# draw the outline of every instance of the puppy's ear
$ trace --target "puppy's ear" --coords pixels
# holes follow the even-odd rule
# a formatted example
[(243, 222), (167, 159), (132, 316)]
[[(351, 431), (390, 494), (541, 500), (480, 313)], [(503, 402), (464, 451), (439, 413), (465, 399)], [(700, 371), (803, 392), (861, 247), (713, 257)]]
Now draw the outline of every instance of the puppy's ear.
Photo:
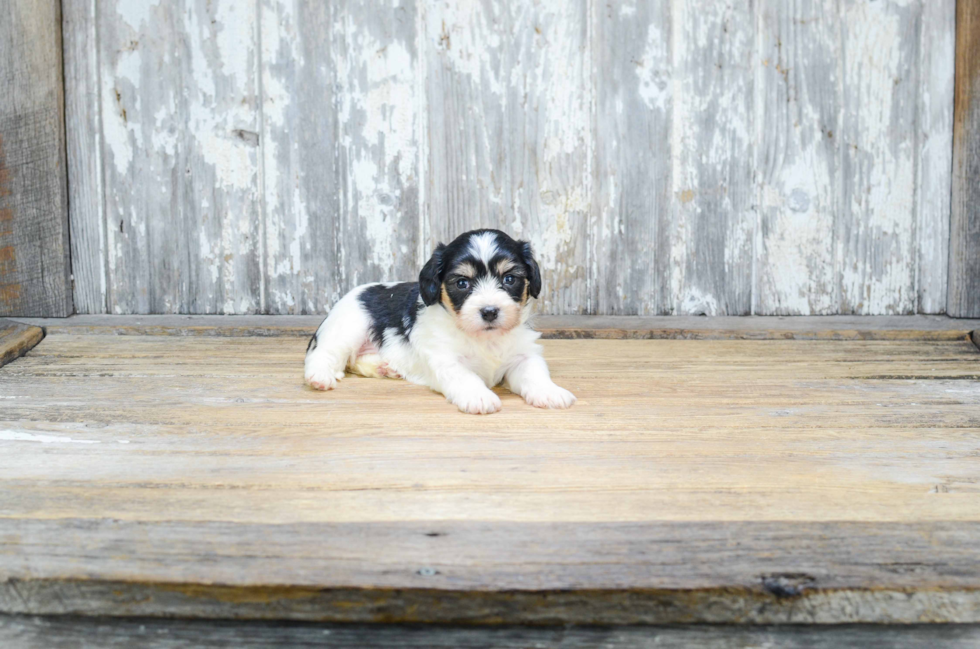
[(439, 243), (429, 260), (423, 267), (419, 276), (419, 284), (420, 294), (426, 306), (430, 306), (436, 303), (439, 299), (443, 268), (443, 253), (446, 247), (443, 243)]
[(530, 242), (520, 241), (519, 243), (524, 263), (528, 271), (529, 293), (534, 299), (539, 296), (542, 286), (542, 281), (539, 266), (534, 258)]

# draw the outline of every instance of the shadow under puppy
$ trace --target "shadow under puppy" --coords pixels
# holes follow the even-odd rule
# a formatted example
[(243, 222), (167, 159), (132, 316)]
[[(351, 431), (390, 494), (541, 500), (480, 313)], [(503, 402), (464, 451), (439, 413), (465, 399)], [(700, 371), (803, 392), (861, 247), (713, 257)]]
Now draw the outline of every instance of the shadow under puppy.
[(502, 383), (532, 406), (547, 408), (569, 408), (577, 398), (554, 383), (536, 340), (541, 335), (529, 327), (530, 299), (539, 296), (542, 278), (529, 243), (514, 240), (503, 232), (485, 229), (464, 233), (447, 246), (440, 243), (420, 273), (418, 282), (364, 284), (352, 290), (337, 303), (309, 342), (305, 363), (305, 380), (313, 389), (332, 390), (347, 370), (368, 377), (403, 378), (441, 393), (462, 411), (475, 414), (493, 413), (501, 409), (500, 399), (490, 388)]

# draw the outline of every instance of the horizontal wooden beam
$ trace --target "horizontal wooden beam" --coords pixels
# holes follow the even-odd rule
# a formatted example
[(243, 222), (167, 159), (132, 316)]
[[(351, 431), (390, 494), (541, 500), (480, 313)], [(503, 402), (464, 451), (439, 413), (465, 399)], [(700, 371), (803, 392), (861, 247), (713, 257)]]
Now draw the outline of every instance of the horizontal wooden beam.
[[(740, 317), (656, 316), (543, 316), (534, 318), (534, 326), (547, 338), (653, 339), (802, 339), (855, 340), (867, 339), (894, 340), (967, 340), (971, 331), (980, 329), (980, 319), (959, 319), (942, 316), (802, 316), (788, 317), (766, 316)], [(83, 335), (90, 334), (146, 335), (258, 336), (311, 336), (324, 316), (212, 316), (166, 315), (123, 316), (109, 315), (79, 315), (68, 318), (18, 318), (20, 322), (42, 327), (50, 333)]]
[(66, 616), (50, 617), (0, 616), (0, 644), (9, 649), (97, 649), (138, 646), (142, 649), (172, 649), (178, 646), (191, 646), (201, 649), (229, 649), (317, 647), (328, 649), (355, 649), (393, 647), (408, 649), (474, 649), (480, 647), (497, 647), (501, 649), (523, 649), (527, 647), (560, 647), (564, 649), (687, 649), (691, 647), (784, 647), (792, 649), (836, 649), (858, 647), (890, 647), (896, 649), (974, 649), (980, 645), (980, 625), (854, 625), (822, 627), (793, 625), (773, 627), (716, 625), (587, 627), (398, 625), (324, 624), (272, 622), (135, 619), (94, 619)]
[(580, 624), (787, 623), (828, 624), (853, 623), (980, 622), (980, 561), (976, 561), (980, 523), (740, 522), (546, 523), (439, 521), (435, 522), (250, 524), (227, 522), (145, 522), (100, 519), (0, 520), (0, 613), (297, 620), (343, 622)]

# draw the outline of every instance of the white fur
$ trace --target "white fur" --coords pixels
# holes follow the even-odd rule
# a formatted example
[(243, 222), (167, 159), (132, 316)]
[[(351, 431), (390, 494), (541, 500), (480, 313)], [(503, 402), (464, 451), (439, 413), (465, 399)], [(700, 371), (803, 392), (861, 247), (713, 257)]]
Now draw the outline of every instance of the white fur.
[(486, 232), (472, 237), (469, 243), (469, 252), (475, 257), (480, 260), (488, 267), (490, 262), (498, 251), (498, 247), (495, 234), (489, 232)]
[[(439, 303), (421, 309), (407, 340), (388, 329), (379, 351), (369, 340), (370, 317), (357, 298), (368, 285), (355, 288), (338, 303), (316, 332), (317, 346), (306, 355), (305, 381), (317, 390), (333, 389), (347, 368), (366, 376), (384, 376), (404, 379), (440, 392), (463, 412), (486, 415), (501, 409), (500, 399), (490, 388), (502, 383), (532, 406), (547, 408), (568, 408), (577, 400), (570, 392), (554, 384), (536, 341), (540, 335), (527, 324), (530, 308), (522, 308), (501, 290), (488, 290), (469, 299), (458, 317)], [(479, 320), (479, 308), (489, 304), (501, 307), (500, 327), (489, 332), (469, 327), (470, 321)], [(470, 313), (469, 301), (479, 305)]]

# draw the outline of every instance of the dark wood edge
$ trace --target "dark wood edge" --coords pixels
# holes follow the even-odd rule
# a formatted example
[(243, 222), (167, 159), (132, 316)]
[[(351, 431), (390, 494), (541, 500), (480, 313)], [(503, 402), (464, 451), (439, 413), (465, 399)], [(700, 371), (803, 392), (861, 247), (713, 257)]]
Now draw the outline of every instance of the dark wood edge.
[(143, 649), (173, 649), (178, 646), (217, 649), (320, 647), (339, 649), (366, 649), (386, 647), (404, 649), (473, 649), (491, 647), (503, 649), (523, 649), (527, 647), (578, 649), (601, 647), (608, 649), (687, 649), (693, 647), (782, 647), (786, 649), (844, 649), (888, 646), (897, 649), (974, 649), (980, 645), (980, 625), (902, 625), (778, 626), (688, 625), (666, 626), (571, 626), (553, 627), (504, 625), (488, 626), (463, 625), (337, 624), (256, 621), (168, 620), (149, 618), (89, 618), (77, 616), (0, 616), (0, 645), (8, 649), (105, 649), (109, 647), (139, 647)]
[[(536, 316), (532, 323), (545, 339), (688, 339), (711, 340), (739, 339), (750, 340), (886, 340), (959, 341), (968, 340), (971, 330), (980, 329), (980, 321), (921, 315), (917, 316), (813, 316), (785, 317), (763, 316), (713, 318), (680, 316)], [(322, 320), (322, 316), (75, 316), (65, 319), (20, 319), (25, 323), (44, 327), (50, 335), (162, 335), (235, 337), (245, 336), (268, 337), (273, 336), (309, 338)]]
[(976, 347), (980, 350), (980, 328), (971, 332), (970, 336), (972, 341)]
[(42, 328), (23, 324), (9, 320), (0, 319), (0, 367), (24, 355), (36, 346), (44, 337), (44, 332)]
[(367, 588), (326, 588), (267, 586), (229, 586), (206, 584), (135, 583), (120, 581), (52, 580), (12, 580), (0, 581), (0, 602), (6, 602), (1, 613), (11, 614), (128, 617), (138, 616), (198, 619), (284, 620), (333, 623), (599, 625), (648, 624), (851, 624), (980, 623), (980, 589), (917, 590), (913, 589), (814, 589), (792, 594), (779, 594), (757, 589), (735, 587), (695, 589), (571, 589), (532, 591), (499, 591)]

